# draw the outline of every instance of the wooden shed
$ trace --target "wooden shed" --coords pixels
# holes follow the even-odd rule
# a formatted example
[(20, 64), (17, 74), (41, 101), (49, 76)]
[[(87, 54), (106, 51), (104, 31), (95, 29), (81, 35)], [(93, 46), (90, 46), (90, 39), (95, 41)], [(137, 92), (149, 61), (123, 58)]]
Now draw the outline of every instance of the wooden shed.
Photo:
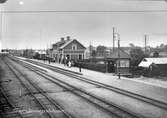
[(107, 66), (108, 64), (107, 68), (108, 72), (113, 72), (117, 74), (120, 72), (121, 75), (126, 75), (130, 73), (130, 55), (121, 49), (116, 49), (111, 55), (106, 58)]
[(140, 62), (141, 63), (137, 66), (145, 68), (149, 70), (148, 74), (153, 75), (160, 75), (161, 74), (167, 76), (167, 58), (165, 57), (159, 57), (155, 58), (145, 58)]

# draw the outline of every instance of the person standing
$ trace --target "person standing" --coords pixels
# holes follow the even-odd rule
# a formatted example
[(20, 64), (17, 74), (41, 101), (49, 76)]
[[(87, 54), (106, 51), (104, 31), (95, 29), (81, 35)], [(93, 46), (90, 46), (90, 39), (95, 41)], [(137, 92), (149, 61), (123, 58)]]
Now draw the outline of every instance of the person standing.
[(48, 59), (49, 64), (50, 64), (51, 58), (49, 56)]
[(71, 67), (71, 61), (69, 59), (68, 66)]
[(79, 62), (79, 72), (81, 72), (81, 62)]

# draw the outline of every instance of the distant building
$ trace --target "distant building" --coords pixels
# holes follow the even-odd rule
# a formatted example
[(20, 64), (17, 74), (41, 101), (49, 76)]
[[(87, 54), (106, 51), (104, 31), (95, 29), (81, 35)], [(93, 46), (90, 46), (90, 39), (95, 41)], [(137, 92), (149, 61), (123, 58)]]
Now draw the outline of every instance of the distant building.
[(45, 50), (34, 50), (33, 54), (33, 58), (40, 59), (46, 59), (47, 53), (47, 51)]
[(61, 39), (61, 40), (52, 45), (52, 50), (51, 48), (50, 53), (51, 57), (55, 59), (55, 61), (57, 61), (61, 63), (65, 60), (80, 60), (84, 59), (85, 55), (84, 56), (85, 52), (85, 48), (86, 49), (80, 42), (75, 39), (70, 39), (70, 38), (68, 35), (66, 39), (62, 38)]
[(113, 50), (109, 47), (107, 47), (99, 45), (98, 47), (97, 45), (96, 52), (96, 57), (99, 58), (104, 58), (111, 55), (112, 51)]
[(137, 66), (149, 69), (149, 73), (150, 72), (153, 74), (155, 74), (155, 72), (158, 72), (162, 74), (167, 75), (167, 58), (157, 57), (155, 58), (145, 58), (140, 62), (141, 63)]
[(27, 58), (33, 58), (34, 50), (30, 49), (26, 49), (24, 50), (23, 51), (23, 55), (21, 55)]
[(167, 57), (167, 51), (155, 51), (150, 53), (150, 57)]
[(85, 53), (85, 59), (89, 59), (93, 57), (92, 53), (93, 55), (93, 51), (97, 50), (95, 49), (97, 48), (91, 45), (88, 45), (90, 46), (86, 48)]
[(112, 52), (112, 48), (108, 47), (106, 49), (106, 56), (110, 56), (111, 55), (113, 51)]
[(9, 54), (11, 54), (17, 56), (23, 56), (24, 52), (23, 48), (22, 50), (20, 49), (21, 50), (11, 49), (9, 50)]

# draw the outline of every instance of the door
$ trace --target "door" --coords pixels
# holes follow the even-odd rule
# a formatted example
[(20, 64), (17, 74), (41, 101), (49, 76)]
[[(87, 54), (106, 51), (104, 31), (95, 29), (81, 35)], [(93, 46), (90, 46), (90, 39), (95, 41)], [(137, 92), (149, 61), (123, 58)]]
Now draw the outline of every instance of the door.
[(83, 55), (79, 54), (79, 60), (82, 60), (82, 56)]

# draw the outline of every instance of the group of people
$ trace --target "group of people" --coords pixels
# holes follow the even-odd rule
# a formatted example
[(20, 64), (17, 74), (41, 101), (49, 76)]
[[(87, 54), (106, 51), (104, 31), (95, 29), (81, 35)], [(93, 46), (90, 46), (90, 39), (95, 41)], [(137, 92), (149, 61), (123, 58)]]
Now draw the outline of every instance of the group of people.
[(72, 65), (72, 62), (70, 60), (66, 60), (64, 63), (65, 67), (67, 65), (69, 67), (73, 66)]
[[(68, 59), (64, 59), (62, 63), (66, 66), (71, 67), (72, 65), (72, 61)], [(52, 58), (47, 58), (42, 60), (44, 60), (45, 63), (46, 59), (50, 65), (51, 59)], [(59, 61), (59, 63), (60, 63), (60, 62)]]
[[(60, 58), (58, 62), (62, 64), (65, 64), (63, 65), (71, 68), (73, 65), (74, 67), (75, 62), (72, 60), (66, 58), (61, 61), (63, 62), (61, 62)], [(52, 61), (55, 62), (56, 62), (56, 58), (55, 60), (53, 60), (49, 57), (47, 57), (43, 59), (45, 61), (43, 62), (48, 61), (49, 65)], [(80, 73), (81, 71), (81, 64), (79, 64), (78, 66), (79, 68)]]

